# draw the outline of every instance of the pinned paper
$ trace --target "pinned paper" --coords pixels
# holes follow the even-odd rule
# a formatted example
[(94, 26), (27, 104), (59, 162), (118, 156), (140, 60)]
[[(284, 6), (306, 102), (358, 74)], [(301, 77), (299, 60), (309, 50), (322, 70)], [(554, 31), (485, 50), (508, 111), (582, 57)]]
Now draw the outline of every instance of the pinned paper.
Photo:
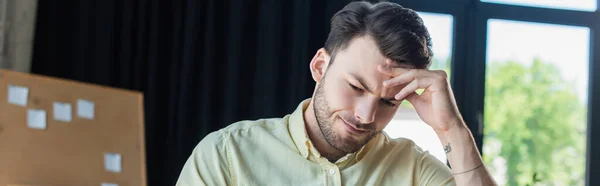
[(101, 186), (120, 186), (118, 184), (112, 183), (101, 183)]
[(54, 120), (60, 121), (69, 122), (72, 120), (72, 113), (71, 115), (72, 109), (71, 104), (67, 103), (58, 102), (54, 102), (53, 105), (53, 110)]
[(27, 104), (28, 100), (28, 96), (29, 90), (27, 87), (12, 85), (8, 85), (8, 102), (12, 104), (21, 106), (25, 107)]
[(77, 109), (78, 117), (86, 119), (94, 119), (94, 102), (87, 100), (82, 99), (78, 99), (77, 104)]
[(32, 109), (28, 109), (27, 116), (27, 125), (29, 128), (36, 129), (45, 130), (46, 128), (46, 112), (43, 110)]
[(110, 172), (119, 173), (121, 172), (121, 155), (117, 153), (106, 153), (105, 152), (104, 157), (105, 170)]

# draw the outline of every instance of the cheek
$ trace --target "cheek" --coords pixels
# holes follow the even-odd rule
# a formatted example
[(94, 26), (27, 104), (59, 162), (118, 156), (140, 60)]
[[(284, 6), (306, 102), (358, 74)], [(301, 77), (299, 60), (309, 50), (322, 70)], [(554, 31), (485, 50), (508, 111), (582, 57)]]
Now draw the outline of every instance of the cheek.
[(329, 85), (330, 90), (327, 90), (327, 99), (329, 100), (330, 108), (336, 110), (344, 110), (351, 109), (354, 101), (356, 99), (357, 93), (352, 90), (348, 87), (348, 85), (341, 82), (336, 82), (335, 85), (332, 82), (330, 87)]
[(348, 90), (350, 89), (346, 87), (342, 87), (338, 90), (338, 94), (337, 96), (340, 101), (343, 102), (343, 106), (346, 108), (351, 108), (353, 104), (353, 103), (356, 99), (357, 95), (353, 90)]

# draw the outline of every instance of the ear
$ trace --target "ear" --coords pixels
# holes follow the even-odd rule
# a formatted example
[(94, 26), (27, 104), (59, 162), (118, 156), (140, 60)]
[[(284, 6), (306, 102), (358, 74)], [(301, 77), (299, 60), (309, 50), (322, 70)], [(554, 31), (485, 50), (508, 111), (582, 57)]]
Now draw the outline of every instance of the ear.
[(310, 70), (313, 78), (318, 85), (321, 82), (324, 75), (329, 64), (330, 57), (329, 55), (324, 48), (320, 48), (316, 53), (310, 63)]

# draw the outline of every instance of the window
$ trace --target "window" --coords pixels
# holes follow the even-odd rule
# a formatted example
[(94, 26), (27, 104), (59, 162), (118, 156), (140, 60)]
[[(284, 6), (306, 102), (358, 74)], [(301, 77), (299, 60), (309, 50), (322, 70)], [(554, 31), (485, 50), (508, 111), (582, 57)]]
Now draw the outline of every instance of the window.
[[(412, 106), (405, 100), (401, 105), (396, 114), (384, 130), (390, 137), (395, 138), (403, 137), (413, 140), (417, 145), (430, 153), (441, 161), (446, 163), (446, 155), (443, 149), (442, 145), (433, 129), (426, 124), (421, 120)], [(419, 12), (419, 14), (423, 20), (429, 32), (432, 39), (434, 56), (431, 67), (431, 69), (440, 69), (445, 70), (450, 75), (451, 52), (452, 44), (453, 17), (451, 15), (443, 14)]]
[(499, 184), (505, 185), (585, 185), (586, 146), (588, 73), (590, 28), (492, 19), (488, 23), (485, 88), (484, 111), (484, 142), (483, 147), (484, 161)]
[(590, 11), (594, 12), (597, 8), (597, 4), (596, 0), (480, 0), (483, 2), (488, 2), (506, 4), (539, 7), (547, 8), (564, 9), (571, 10)]

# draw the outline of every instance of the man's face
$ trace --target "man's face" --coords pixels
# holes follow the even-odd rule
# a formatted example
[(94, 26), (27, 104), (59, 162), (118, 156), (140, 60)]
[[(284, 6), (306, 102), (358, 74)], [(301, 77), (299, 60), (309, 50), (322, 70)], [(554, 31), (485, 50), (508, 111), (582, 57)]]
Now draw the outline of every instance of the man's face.
[(386, 58), (380, 53), (374, 41), (369, 37), (359, 37), (352, 40), (346, 49), (338, 51), (326, 68), (324, 76), (318, 85), (313, 100), (317, 122), (327, 142), (334, 148), (347, 153), (352, 153), (358, 150), (383, 129), (392, 118), (400, 102), (393, 99), (394, 91), (398, 92), (398, 88), (393, 90), (382, 87), (383, 81), (391, 78), (380, 73), (377, 69), (378, 65), (385, 65)]

